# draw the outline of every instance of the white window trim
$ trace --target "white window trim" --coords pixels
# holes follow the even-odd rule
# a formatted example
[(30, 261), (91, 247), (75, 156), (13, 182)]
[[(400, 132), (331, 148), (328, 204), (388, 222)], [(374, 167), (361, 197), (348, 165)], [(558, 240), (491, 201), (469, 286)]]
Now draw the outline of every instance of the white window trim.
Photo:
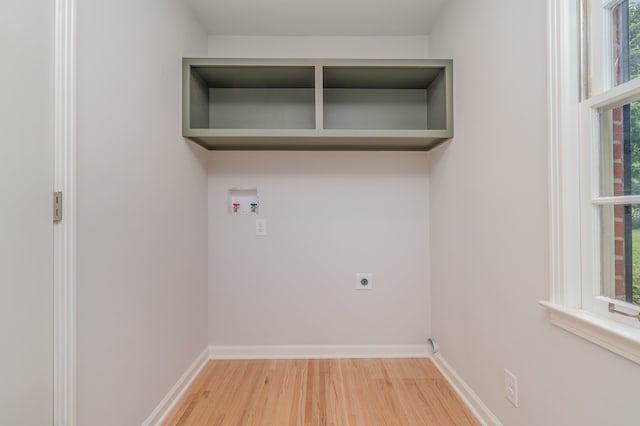
[(637, 330), (602, 316), (591, 313), (586, 310), (566, 308), (554, 303), (542, 300), (539, 304), (548, 309), (551, 322), (555, 325), (626, 358), (640, 364), (640, 340), (638, 336)]
[[(626, 324), (624, 320), (607, 312), (593, 312), (583, 309), (582, 284), (586, 274), (582, 267), (582, 259), (592, 259), (593, 254), (591, 242), (585, 240), (583, 231), (592, 232), (591, 214), (585, 215), (585, 196), (581, 197), (581, 177), (583, 194), (585, 190), (591, 195), (589, 180), (584, 177), (585, 168), (580, 165), (590, 161), (590, 153), (580, 151), (580, 114), (583, 114), (582, 124), (592, 125), (594, 108), (613, 102), (629, 100), (629, 84), (640, 84), (636, 82), (626, 83), (601, 96), (597, 96), (582, 104), (582, 112), (578, 106), (579, 86), (575, 80), (579, 73), (579, 59), (575, 49), (579, 41), (577, 1), (548, 0), (548, 88), (549, 158), (550, 250), (550, 300), (539, 302), (548, 310), (552, 324), (640, 364), (640, 327)], [(596, 93), (601, 88), (596, 84)]]

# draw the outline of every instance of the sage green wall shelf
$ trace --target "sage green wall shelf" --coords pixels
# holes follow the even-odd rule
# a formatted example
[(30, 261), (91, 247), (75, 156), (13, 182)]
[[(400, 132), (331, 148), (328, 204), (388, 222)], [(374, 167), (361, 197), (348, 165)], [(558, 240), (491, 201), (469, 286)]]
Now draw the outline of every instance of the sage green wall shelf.
[(308, 60), (183, 58), (183, 136), (211, 150), (429, 150), (453, 136), (452, 60)]

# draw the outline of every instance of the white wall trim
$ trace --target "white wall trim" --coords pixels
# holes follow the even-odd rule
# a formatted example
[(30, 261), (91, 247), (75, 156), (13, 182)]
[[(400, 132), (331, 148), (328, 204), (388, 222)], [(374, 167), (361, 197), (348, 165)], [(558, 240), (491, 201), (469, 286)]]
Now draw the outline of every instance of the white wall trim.
[(53, 424), (57, 426), (76, 426), (76, 420), (76, 20), (77, 0), (55, 0), (54, 11), (55, 16), (54, 33), (54, 191), (63, 191), (63, 220), (54, 225), (53, 249), (54, 285), (54, 414)]
[(501, 426), (502, 424), (499, 420), (468, 385), (458, 374), (453, 368), (439, 353), (435, 353), (431, 358), (437, 368), (476, 417), (483, 425), (490, 426)]
[(548, 309), (552, 324), (579, 336), (608, 350), (634, 362), (640, 364), (640, 337), (637, 328), (620, 323), (612, 319), (583, 310), (566, 308), (546, 301), (542, 301), (538, 303)]
[(579, 35), (576, 19), (578, 15), (577, 2), (569, 2), (562, 0), (547, 0), (548, 24), (547, 32), (548, 68), (548, 159), (549, 169), (550, 243), (549, 254), (551, 287), (549, 296), (553, 302), (573, 307), (580, 307), (581, 260), (579, 243), (581, 234), (580, 215), (580, 187), (579, 146), (577, 142), (579, 125), (579, 85), (575, 82), (579, 72), (579, 59), (575, 53)]
[(189, 367), (167, 394), (153, 411), (147, 419), (143, 422), (142, 426), (157, 426), (161, 425), (194, 380), (199, 374), (206, 364), (209, 358), (209, 348), (206, 348)]
[(227, 346), (213, 345), (209, 347), (210, 359), (324, 359), (347, 358), (424, 358), (428, 357), (426, 343), (417, 345), (328, 345), (266, 346)]

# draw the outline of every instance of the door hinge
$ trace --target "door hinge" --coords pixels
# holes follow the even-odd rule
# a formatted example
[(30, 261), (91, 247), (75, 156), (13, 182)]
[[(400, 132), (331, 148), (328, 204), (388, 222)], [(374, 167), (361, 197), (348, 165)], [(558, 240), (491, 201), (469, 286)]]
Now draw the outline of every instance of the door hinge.
[(62, 219), (62, 192), (54, 192), (53, 195), (53, 222), (56, 223), (61, 221)]

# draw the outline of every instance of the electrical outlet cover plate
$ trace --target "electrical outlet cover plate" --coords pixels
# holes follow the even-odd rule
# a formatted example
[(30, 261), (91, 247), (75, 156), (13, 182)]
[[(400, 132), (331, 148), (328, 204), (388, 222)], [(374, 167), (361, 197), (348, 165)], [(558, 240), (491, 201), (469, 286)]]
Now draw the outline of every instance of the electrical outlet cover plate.
[(517, 377), (512, 373), (506, 369), (504, 370), (505, 376), (505, 397), (516, 407), (518, 407), (518, 390)]
[(373, 286), (373, 274), (371, 273), (357, 273), (356, 276), (355, 288), (361, 290), (372, 290)]
[(256, 219), (256, 236), (266, 236), (267, 234), (267, 226), (266, 219), (262, 218), (264, 219)]

